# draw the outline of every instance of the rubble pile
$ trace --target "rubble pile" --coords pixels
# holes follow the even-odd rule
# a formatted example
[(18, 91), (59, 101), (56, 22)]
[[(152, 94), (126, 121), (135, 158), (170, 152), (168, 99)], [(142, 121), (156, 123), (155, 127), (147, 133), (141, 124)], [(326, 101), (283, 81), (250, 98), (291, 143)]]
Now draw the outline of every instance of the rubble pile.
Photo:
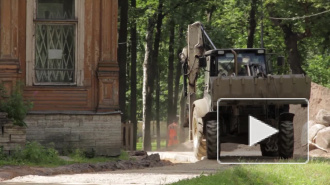
[(312, 85), (310, 101), (310, 110), (309, 108), (310, 115), (308, 123), (308, 127), (309, 131), (308, 136), (308, 142), (309, 146), (310, 156), (317, 157), (330, 157), (330, 89), (313, 83)]
[(316, 120), (311, 120), (308, 122), (308, 126), (309, 130), (308, 139), (310, 154), (311, 156), (324, 157), (330, 156), (330, 111), (324, 110), (326, 109), (320, 109), (316, 117)]

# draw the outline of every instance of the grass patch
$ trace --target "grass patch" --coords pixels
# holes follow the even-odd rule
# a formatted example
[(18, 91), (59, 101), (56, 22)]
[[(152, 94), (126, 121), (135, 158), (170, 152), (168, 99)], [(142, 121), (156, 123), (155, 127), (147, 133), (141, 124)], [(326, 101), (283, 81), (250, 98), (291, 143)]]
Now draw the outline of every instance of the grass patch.
[(130, 158), (128, 152), (122, 151), (120, 156), (116, 157), (86, 157), (86, 153), (78, 149), (74, 150), (69, 156), (73, 161), (66, 161), (60, 158), (57, 150), (55, 150), (53, 145), (51, 144), (45, 147), (40, 144), (36, 142), (28, 142), (23, 150), (18, 149), (13, 155), (9, 156), (4, 155), (1, 151), (0, 158), (0, 166), (7, 165), (16, 165), (14, 166), (21, 165), (34, 166), (49, 167), (53, 167), (77, 163), (90, 163), (105, 162), (121, 160), (129, 160)]
[(193, 179), (180, 181), (173, 184), (178, 185), (190, 185), (207, 184), (211, 185), (220, 184), (244, 184), (251, 185), (258, 184), (262, 185), (266, 184), (277, 184), (282, 185), (292, 184), (296, 185), (305, 184), (329, 184), (330, 180), (330, 159), (311, 159), (308, 164), (272, 164), (250, 165), (240, 165), (217, 173), (213, 175), (207, 176), (202, 175), (198, 177)]
[[(141, 136), (138, 140), (138, 141), (136, 145), (136, 150), (143, 150), (143, 143), (142, 138)], [(152, 139), (152, 144), (151, 142), (152, 150), (152, 151), (156, 151), (157, 149), (157, 141), (156, 139)], [(165, 148), (166, 146), (166, 140), (162, 140), (161, 139), (160, 148)]]
[(63, 160), (58, 157), (58, 152), (54, 148), (52, 144), (48, 145), (50, 146), (45, 147), (40, 144), (36, 142), (31, 142), (26, 144), (25, 148), (21, 150), (19, 148), (13, 155), (7, 156), (1, 153), (0, 161), (0, 165), (19, 165), (40, 166), (54, 166), (65, 165), (66, 161)]

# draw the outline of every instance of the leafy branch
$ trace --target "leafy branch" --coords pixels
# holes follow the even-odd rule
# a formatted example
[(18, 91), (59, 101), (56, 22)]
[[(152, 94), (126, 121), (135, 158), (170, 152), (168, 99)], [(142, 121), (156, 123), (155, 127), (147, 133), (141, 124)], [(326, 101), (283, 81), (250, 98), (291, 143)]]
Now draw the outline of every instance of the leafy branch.
[(27, 126), (24, 120), (29, 110), (33, 107), (33, 103), (29, 101), (24, 101), (22, 89), (23, 88), (23, 84), (21, 82), (17, 82), (12, 92), (9, 96), (3, 84), (0, 84), (0, 111), (8, 113), (8, 117), (12, 120), (14, 125), (23, 126)]

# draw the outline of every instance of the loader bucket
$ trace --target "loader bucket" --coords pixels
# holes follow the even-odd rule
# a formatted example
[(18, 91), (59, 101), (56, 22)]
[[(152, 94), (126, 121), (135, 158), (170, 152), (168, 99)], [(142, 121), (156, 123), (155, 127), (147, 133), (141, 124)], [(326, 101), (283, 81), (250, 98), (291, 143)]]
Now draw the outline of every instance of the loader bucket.
[(264, 78), (258, 78), (250, 76), (233, 76), (219, 77), (214, 80), (212, 84), (212, 90), (211, 88), (213, 106), (217, 104), (218, 99), (223, 98), (292, 98), (302, 98), (309, 99), (310, 95), (311, 85), (311, 80), (309, 77), (302, 75), (270, 75)]

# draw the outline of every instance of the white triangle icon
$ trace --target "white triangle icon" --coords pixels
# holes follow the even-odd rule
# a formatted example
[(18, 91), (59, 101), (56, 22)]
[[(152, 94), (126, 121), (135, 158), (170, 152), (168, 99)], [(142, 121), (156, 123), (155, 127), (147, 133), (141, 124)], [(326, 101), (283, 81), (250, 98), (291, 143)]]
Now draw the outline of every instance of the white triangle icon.
[(257, 119), (252, 116), (249, 116), (249, 146), (252, 146), (262, 140), (278, 132), (278, 130), (272, 127)]

